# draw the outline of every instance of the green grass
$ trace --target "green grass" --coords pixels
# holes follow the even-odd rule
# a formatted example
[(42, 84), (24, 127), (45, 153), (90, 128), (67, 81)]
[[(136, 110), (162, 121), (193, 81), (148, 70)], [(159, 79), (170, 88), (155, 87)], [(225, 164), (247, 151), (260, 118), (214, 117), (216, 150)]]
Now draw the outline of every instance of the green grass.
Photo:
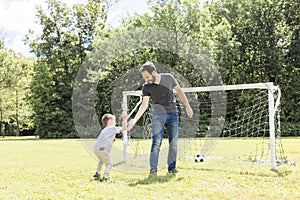
[[(269, 165), (252, 163), (241, 161), (209, 159), (202, 163), (180, 160), (178, 162), (178, 168), (181, 172), (174, 176), (167, 174), (166, 169), (160, 169), (158, 177), (149, 177), (147, 173), (141, 173), (137, 174), (120, 172), (112, 168), (111, 179), (106, 182), (95, 181), (92, 176), (94, 172), (97, 162), (86, 150), (81, 141), (77, 139), (47, 140), (34, 139), (34, 137), (18, 138), (0, 138), (0, 199), (124, 199), (238, 199), (300, 199), (300, 166), (285, 166), (276, 171), (271, 171)], [(300, 164), (300, 138), (283, 138), (282, 141), (285, 153), (289, 160), (293, 160)], [(228, 144), (228, 149), (231, 149), (232, 145)]]

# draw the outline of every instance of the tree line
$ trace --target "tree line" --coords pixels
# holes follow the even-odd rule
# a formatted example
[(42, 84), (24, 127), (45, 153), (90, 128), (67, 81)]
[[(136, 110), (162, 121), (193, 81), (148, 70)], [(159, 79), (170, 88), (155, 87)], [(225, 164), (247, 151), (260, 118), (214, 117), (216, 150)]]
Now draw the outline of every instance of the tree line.
[[(150, 60), (156, 63), (162, 63), (168, 69), (178, 71), (188, 82), (190, 86), (205, 86), (208, 82), (215, 83), (221, 82), (226, 85), (265, 82), (273, 82), (282, 89), (281, 106), (281, 135), (290, 136), (300, 135), (300, 75), (300, 41), (299, 37), (300, 23), (300, 2), (292, 0), (278, 0), (262, 1), (242, 0), (238, 2), (231, 0), (206, 1), (203, 5), (197, 0), (148, 0), (149, 12), (124, 18), (120, 27), (110, 27), (107, 21), (110, 9), (117, 4), (119, 0), (88, 0), (86, 4), (77, 4), (70, 7), (58, 0), (48, 0), (46, 10), (40, 7), (36, 9), (37, 22), (43, 31), (39, 35), (30, 29), (24, 41), (31, 47), (34, 58), (27, 58), (10, 50), (6, 49), (3, 42), (0, 43), (0, 88), (1, 92), (0, 101), (0, 125), (1, 135), (22, 135), (27, 130), (32, 130), (41, 138), (53, 138), (78, 137), (73, 120), (73, 109), (80, 105), (71, 106), (75, 92), (89, 103), (94, 106), (96, 115), (92, 117), (83, 112), (83, 120), (98, 120), (101, 115), (107, 112), (112, 112), (112, 104), (121, 104), (115, 96), (113, 88), (116, 84), (123, 85), (125, 90), (128, 85), (136, 89), (141, 86), (142, 82), (136, 82), (134, 77), (124, 77), (124, 74), (136, 70), (145, 62)], [(211, 71), (202, 69), (202, 77), (209, 76), (207, 80), (199, 77), (199, 71), (193, 67), (194, 59), (187, 56), (204, 54), (189, 47), (194, 45), (195, 41), (209, 57), (220, 74), (221, 80), (212, 80)], [(84, 84), (86, 88), (82, 91), (73, 91), (75, 84), (81, 66), (87, 66), (80, 73), (89, 78)], [(96, 100), (91, 102), (87, 93), (89, 86), (96, 85)], [(163, 37), (166, 41), (166, 46), (157, 49), (162, 42)], [(149, 37), (155, 39), (147, 43)], [(167, 38), (164, 31), (170, 33)], [(122, 84), (116, 81), (123, 80)], [(145, 40), (143, 44), (138, 43)], [(206, 66), (210, 64), (201, 63)]]

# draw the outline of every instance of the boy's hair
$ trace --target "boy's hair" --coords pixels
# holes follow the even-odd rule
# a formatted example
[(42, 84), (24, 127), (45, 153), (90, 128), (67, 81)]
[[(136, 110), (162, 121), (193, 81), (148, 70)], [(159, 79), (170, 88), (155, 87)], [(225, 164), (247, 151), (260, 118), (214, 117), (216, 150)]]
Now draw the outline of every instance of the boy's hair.
[(150, 74), (152, 74), (153, 71), (156, 71), (156, 69), (155, 65), (151, 62), (147, 62), (140, 68), (140, 72), (146, 71)]
[(106, 127), (109, 120), (112, 119), (113, 116), (110, 114), (104, 114), (101, 120), (103, 125)]

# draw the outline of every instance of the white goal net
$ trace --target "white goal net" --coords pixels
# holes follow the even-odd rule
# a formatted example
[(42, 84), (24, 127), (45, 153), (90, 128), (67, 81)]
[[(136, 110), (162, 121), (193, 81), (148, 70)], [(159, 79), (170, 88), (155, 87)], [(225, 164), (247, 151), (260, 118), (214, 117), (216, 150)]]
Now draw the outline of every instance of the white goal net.
[[(195, 155), (199, 153), (207, 158), (223, 158), (245, 160), (253, 161), (259, 163), (269, 163), (272, 169), (276, 169), (281, 165), (288, 161), (285, 157), (280, 139), (280, 89), (271, 83), (257, 83), (253, 84), (230, 85), (199, 87), (183, 88), (194, 111), (194, 115), (191, 120), (186, 115), (184, 106), (177, 96), (176, 98), (180, 124), (179, 125), (178, 156), (180, 159), (193, 160)], [(137, 127), (128, 132), (123, 139), (124, 149), (124, 161), (134, 164), (136, 159), (143, 159), (147, 165), (151, 142), (151, 106), (137, 124)], [(135, 113), (139, 104), (141, 103), (141, 91), (123, 91), (123, 110), (131, 115)], [(161, 150), (160, 157), (167, 157), (168, 148), (167, 133), (166, 138), (163, 142)]]

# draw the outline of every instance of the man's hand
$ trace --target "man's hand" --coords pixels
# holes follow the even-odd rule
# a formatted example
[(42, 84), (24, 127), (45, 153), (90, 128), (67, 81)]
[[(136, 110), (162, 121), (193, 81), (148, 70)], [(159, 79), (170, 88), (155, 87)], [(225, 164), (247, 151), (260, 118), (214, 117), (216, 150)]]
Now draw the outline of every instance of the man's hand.
[(135, 119), (132, 119), (128, 122), (127, 129), (129, 132), (134, 126), (136, 122), (136, 120)]
[(193, 114), (193, 111), (191, 107), (189, 105), (186, 109), (187, 114), (189, 118), (192, 118)]
[(122, 127), (121, 131), (122, 133), (127, 130), (127, 113), (125, 112), (123, 112), (121, 116), (122, 118)]

